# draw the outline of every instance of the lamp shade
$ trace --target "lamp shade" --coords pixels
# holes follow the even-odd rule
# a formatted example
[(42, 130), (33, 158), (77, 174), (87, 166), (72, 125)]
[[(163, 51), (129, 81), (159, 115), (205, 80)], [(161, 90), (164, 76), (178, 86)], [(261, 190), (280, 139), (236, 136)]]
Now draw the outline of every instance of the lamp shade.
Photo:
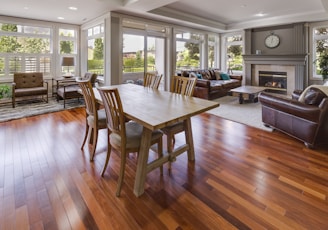
[(74, 66), (75, 65), (74, 61), (74, 57), (63, 57), (62, 60), (62, 64), (60, 65), (65, 66)]

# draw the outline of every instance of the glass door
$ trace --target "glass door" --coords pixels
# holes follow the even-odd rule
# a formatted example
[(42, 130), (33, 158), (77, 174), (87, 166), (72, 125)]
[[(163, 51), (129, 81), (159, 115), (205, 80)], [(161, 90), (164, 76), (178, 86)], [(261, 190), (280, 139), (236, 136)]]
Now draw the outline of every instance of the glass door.
[(123, 83), (129, 83), (142, 84), (143, 79), (145, 70), (145, 60), (144, 56), (145, 52), (145, 39), (143, 35), (137, 35), (124, 33), (123, 36)]
[(164, 67), (165, 60), (164, 62), (165, 54), (165, 48), (164, 50), (165, 44), (165, 40), (164, 38), (152, 37), (148, 36), (147, 38), (146, 63), (146, 71), (148, 72), (152, 72), (163, 76), (161, 80), (161, 82), (159, 88), (160, 89), (164, 90), (165, 74), (165, 65)]

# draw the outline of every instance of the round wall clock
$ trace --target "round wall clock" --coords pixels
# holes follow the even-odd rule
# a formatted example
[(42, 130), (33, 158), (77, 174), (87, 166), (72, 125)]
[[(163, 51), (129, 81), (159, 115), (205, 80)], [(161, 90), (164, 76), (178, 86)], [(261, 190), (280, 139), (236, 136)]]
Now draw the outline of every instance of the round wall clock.
[(274, 48), (278, 46), (279, 46), (280, 42), (280, 37), (278, 35), (274, 34), (272, 34), (268, 35), (265, 39), (265, 43), (266, 47), (270, 48)]

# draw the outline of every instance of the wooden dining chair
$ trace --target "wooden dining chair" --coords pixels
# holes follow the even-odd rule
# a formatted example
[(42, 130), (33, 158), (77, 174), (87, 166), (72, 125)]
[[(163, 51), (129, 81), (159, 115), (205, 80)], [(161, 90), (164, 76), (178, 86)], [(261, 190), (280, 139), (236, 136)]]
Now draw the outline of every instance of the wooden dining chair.
[[(141, 139), (143, 130), (143, 126), (133, 121), (126, 121), (123, 111), (123, 108), (118, 89), (117, 88), (109, 89), (103, 89), (99, 88), (99, 90), (105, 109), (107, 117), (108, 139), (108, 144), (107, 155), (105, 163), (102, 171), (101, 176), (104, 176), (110, 157), (112, 147), (117, 150), (121, 153), (121, 163), (118, 184), (116, 196), (120, 196), (120, 193), (124, 177), (127, 154), (131, 152), (139, 152), (141, 144)], [(157, 149), (158, 157), (162, 157), (163, 153), (162, 148), (163, 148), (162, 139), (163, 134), (161, 130), (156, 130), (152, 132), (151, 141), (151, 145), (157, 144)], [(161, 176), (163, 172), (163, 166), (160, 166)]]
[[(173, 76), (173, 78), (171, 84), (171, 92), (180, 94), (186, 96), (192, 96), (196, 83), (197, 78), (191, 77)], [(173, 124), (162, 129), (162, 130), (167, 137), (167, 145), (168, 153), (172, 153), (174, 148), (175, 142), (175, 134), (185, 131), (184, 121), (182, 121)], [(171, 168), (170, 163), (169, 161), (169, 169)]]
[(91, 146), (90, 153), (90, 161), (93, 161), (94, 156), (98, 139), (98, 131), (101, 129), (107, 129), (106, 120), (106, 116), (105, 109), (99, 109), (97, 104), (95, 98), (92, 85), (90, 79), (76, 79), (82, 91), (85, 103), (86, 119), (86, 125), (85, 136), (81, 148), (82, 151), (87, 139)]
[(153, 89), (158, 89), (159, 86), (162, 78), (162, 75), (158, 75), (155, 73), (146, 72), (144, 76), (144, 80), (143, 84), (145, 87), (149, 87)]

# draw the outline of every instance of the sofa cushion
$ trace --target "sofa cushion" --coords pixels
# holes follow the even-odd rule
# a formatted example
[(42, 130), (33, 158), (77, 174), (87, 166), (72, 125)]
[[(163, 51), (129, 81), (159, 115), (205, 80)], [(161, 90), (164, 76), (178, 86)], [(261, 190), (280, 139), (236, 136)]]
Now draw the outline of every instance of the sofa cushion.
[(310, 105), (314, 105), (318, 106), (321, 103), (322, 99), (327, 97), (327, 95), (319, 89), (317, 88), (311, 87), (306, 93), (304, 99), (304, 103)]
[(213, 80), (209, 81), (210, 83), (210, 91), (221, 90), (223, 87), (223, 83), (225, 83), (221, 80)]

